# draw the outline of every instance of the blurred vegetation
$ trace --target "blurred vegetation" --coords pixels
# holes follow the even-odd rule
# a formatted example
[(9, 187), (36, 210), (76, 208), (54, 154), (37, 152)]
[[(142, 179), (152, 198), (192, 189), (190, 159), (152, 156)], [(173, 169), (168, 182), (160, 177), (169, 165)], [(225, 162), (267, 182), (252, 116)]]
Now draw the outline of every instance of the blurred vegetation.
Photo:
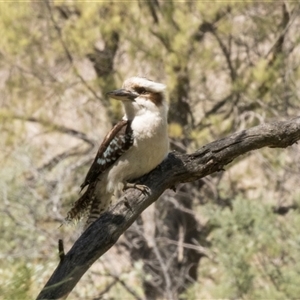
[[(228, 134), (266, 122), (292, 117), (299, 113), (300, 56), (299, 3), (290, 1), (246, 2), (162, 1), (158, 0), (125, 2), (45, 1), (0, 2), (0, 123), (1, 137), (0, 168), (1, 205), (0, 228), (1, 232), (0, 299), (33, 299), (57, 265), (57, 240), (62, 237), (68, 249), (80, 234), (80, 227), (59, 227), (67, 211), (78, 196), (79, 186), (104, 135), (122, 114), (119, 104), (106, 98), (105, 92), (120, 86), (125, 78), (136, 75), (145, 76), (166, 84), (168, 88), (170, 134), (171, 148), (181, 152), (191, 152), (205, 144)], [(157, 203), (155, 211), (147, 210), (111, 250), (92, 267), (70, 295), (70, 299), (116, 299), (163, 298), (198, 299), (202, 298), (267, 299), (298, 298), (300, 291), (300, 253), (299, 218), (300, 188), (299, 184), (300, 162), (299, 146), (295, 145), (286, 149), (266, 149), (251, 153), (234, 161), (226, 170), (197, 182), (177, 187), (177, 193), (168, 190)]]

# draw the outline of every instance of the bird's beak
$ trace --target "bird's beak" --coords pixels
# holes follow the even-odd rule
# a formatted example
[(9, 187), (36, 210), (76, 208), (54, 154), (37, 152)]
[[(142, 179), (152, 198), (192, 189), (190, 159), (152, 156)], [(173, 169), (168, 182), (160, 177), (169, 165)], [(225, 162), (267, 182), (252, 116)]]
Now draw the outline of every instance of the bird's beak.
[(125, 101), (128, 100), (133, 101), (136, 97), (140, 96), (136, 93), (132, 92), (125, 89), (117, 89), (119, 90), (114, 90), (110, 92), (107, 93), (108, 96), (117, 100)]

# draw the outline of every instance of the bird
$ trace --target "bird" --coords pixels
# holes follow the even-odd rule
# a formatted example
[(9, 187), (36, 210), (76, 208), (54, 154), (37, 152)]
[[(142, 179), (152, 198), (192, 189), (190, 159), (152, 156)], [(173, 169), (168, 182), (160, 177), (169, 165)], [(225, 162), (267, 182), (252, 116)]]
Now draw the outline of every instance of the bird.
[(165, 92), (166, 88), (164, 84), (153, 81), (144, 77), (132, 77), (125, 80), (121, 88), (107, 93), (108, 96), (121, 102), (124, 110), (124, 116), (107, 134), (102, 142), (91, 166), (81, 186), (81, 190), (86, 189), (67, 214), (65, 222), (77, 221), (86, 218), (84, 229), (88, 228), (100, 215), (107, 211), (115, 195), (119, 195), (123, 191), (130, 188), (135, 188), (145, 192), (146, 186), (130, 183), (134, 180), (148, 173), (159, 165), (167, 156), (169, 152), (168, 123), (167, 119), (168, 109)]

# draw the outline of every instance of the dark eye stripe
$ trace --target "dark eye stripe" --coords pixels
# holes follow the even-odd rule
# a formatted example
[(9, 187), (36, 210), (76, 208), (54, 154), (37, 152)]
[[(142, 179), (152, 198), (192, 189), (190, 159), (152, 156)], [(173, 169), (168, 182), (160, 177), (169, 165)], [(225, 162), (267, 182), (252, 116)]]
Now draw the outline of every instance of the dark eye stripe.
[(134, 90), (139, 94), (143, 94), (147, 93), (147, 90), (145, 88), (141, 87), (135, 87)]

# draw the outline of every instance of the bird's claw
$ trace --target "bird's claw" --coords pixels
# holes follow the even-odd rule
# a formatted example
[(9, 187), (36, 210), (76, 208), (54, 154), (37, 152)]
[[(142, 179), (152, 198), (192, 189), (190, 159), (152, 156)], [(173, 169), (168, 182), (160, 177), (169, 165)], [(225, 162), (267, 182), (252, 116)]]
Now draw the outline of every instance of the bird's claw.
[(148, 187), (145, 185), (133, 183), (125, 183), (123, 190), (123, 191), (127, 191), (126, 190), (131, 188), (140, 190), (143, 194), (149, 194), (150, 191), (149, 187)]

